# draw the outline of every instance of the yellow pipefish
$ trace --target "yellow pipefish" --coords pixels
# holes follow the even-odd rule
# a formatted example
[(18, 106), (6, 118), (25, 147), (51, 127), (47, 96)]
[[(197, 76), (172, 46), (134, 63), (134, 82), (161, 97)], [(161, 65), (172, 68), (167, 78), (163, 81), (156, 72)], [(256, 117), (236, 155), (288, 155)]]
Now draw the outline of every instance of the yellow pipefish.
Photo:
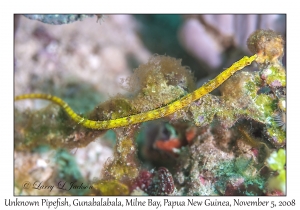
[(97, 121), (86, 119), (80, 116), (73, 111), (68, 104), (58, 97), (47, 94), (41, 94), (37, 93), (20, 95), (15, 97), (15, 100), (32, 99), (43, 99), (51, 101), (57, 104), (62, 107), (69, 116), (77, 123), (82, 125), (87, 128), (100, 130), (109, 129), (131, 125), (164, 117), (169, 115), (185, 107), (190, 104), (190, 103), (199, 99), (203, 96), (209, 93), (218, 87), (232, 75), (236, 72), (251, 64), (257, 57), (256, 54), (250, 57), (245, 56), (241, 59), (233, 64), (232, 66), (225, 70), (212, 80), (202, 86), (193, 92), (188, 94), (181, 98), (171, 103), (159, 108), (145, 112), (121, 118), (101, 121)]

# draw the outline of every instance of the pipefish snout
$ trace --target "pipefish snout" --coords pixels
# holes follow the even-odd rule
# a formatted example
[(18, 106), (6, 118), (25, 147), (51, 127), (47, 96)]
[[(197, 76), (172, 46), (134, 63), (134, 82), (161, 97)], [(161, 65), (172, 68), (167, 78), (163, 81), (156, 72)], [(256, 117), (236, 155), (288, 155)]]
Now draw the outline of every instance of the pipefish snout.
[(213, 79), (208, 82), (196, 90), (173, 102), (162, 107), (152, 110), (120, 118), (108, 120), (99, 121), (91, 120), (84, 118), (75, 113), (68, 104), (58, 97), (47, 94), (37, 93), (27, 94), (16, 96), (14, 100), (35, 99), (41, 99), (48, 100), (62, 107), (65, 112), (77, 123), (87, 128), (94, 129), (102, 130), (115, 128), (127, 126), (164, 117), (169, 115), (187, 106), (192, 102), (197, 100), (209, 93), (218, 87), (235, 73), (240, 70), (249, 65), (257, 58), (256, 54), (250, 57), (245, 56), (241, 59), (225, 70)]

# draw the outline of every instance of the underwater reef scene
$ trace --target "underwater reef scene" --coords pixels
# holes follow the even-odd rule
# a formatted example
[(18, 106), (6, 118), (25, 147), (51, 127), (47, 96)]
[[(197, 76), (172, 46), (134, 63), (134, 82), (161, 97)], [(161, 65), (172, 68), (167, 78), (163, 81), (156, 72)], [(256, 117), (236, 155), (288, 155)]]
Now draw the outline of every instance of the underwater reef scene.
[[(276, 15), (102, 15), (15, 15), (15, 54), (14, 61), (15, 73), (14, 132), (14, 195), (105, 195), (196, 196), (211, 195), (215, 196), (286, 195), (286, 90), (285, 45), (284, 16)], [(233, 25), (244, 21), (245, 33), (239, 32)]]

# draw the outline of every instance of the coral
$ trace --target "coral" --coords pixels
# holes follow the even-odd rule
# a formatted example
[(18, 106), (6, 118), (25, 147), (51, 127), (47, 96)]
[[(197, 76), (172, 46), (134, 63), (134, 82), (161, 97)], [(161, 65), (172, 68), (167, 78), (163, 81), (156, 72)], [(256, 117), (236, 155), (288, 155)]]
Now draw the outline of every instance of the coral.
[(140, 170), (139, 173), (138, 177), (136, 178), (131, 187), (132, 187), (131, 191), (133, 191), (137, 189), (137, 188), (147, 193), (150, 188), (152, 181), (153, 177), (153, 173), (147, 170)]
[[(257, 55), (254, 55), (250, 57), (245, 56), (230, 67), (225, 70), (215, 78), (202, 86), (196, 90), (178, 99), (159, 108), (155, 108), (155, 109), (128, 116), (115, 119), (103, 120), (92, 120), (82, 117), (74, 112), (67, 103), (62, 100), (61, 98), (47, 94), (26, 94), (15, 97), (15, 100), (34, 99), (43, 99), (51, 101), (57, 104), (62, 107), (72, 120), (79, 124), (83, 125), (85, 128), (89, 128), (94, 129), (103, 130), (121, 127), (127, 126), (139, 123), (164, 117), (172, 114), (177, 112), (186, 107), (192, 102), (197, 100), (201, 98), (218, 87), (232, 75), (236, 72), (251, 64), (257, 57)], [(152, 87), (152, 92), (156, 92)], [(150, 85), (152, 83), (150, 80)]]
[[(82, 182), (84, 182), (84, 180), (80, 172), (76, 162), (74, 158), (70, 153), (63, 149), (59, 149), (56, 153), (55, 157), (54, 158), (55, 163), (57, 166), (57, 177), (56, 179), (58, 187), (69, 191), (70, 194), (75, 195), (84, 195), (88, 193), (89, 192), (88, 188), (84, 189), (84, 188), (79, 190), (75, 188), (71, 187), (72, 186), (72, 182), (74, 182), (74, 184)], [(69, 186), (65, 186), (67, 181), (65, 180), (71, 180), (71, 182), (67, 184)], [(59, 184), (62, 183), (64, 184)]]
[(115, 148), (114, 155), (114, 159), (107, 162), (104, 168), (104, 175), (106, 179), (114, 179), (122, 181), (131, 181), (137, 177), (139, 169), (139, 165), (136, 156), (136, 145), (134, 141), (134, 136), (135, 132), (138, 127), (133, 126), (125, 129), (119, 129), (116, 131), (117, 137), (117, 142)]
[[(257, 31), (248, 38), (248, 45), (254, 55), (250, 57), (245, 56), (213, 79), (194, 91), (194, 80), (190, 70), (182, 66), (180, 60), (166, 56), (156, 55), (150, 58), (149, 62), (140, 66), (126, 82), (130, 93), (126, 96), (120, 94), (99, 105), (92, 111), (82, 116), (76, 113), (60, 98), (46, 94), (32, 94), (17, 96), (15, 99), (40, 98), (49, 100), (61, 106), (50, 105), (43, 109), (35, 111), (15, 111), (15, 140), (16, 150), (29, 150), (41, 145), (47, 144), (54, 148), (70, 148), (83, 147), (109, 129), (114, 129), (116, 140), (113, 157), (107, 160), (100, 179), (93, 184), (95, 189), (93, 193), (103, 195), (125, 195), (134, 194), (163, 195), (265, 195), (280, 190), (285, 194), (285, 152), (284, 148), (286, 140), (285, 121), (285, 89), (286, 85), (285, 70), (280, 60), (283, 55), (283, 43), (282, 37), (271, 31)], [(71, 159), (61, 149), (57, 156), (58, 173), (65, 179), (82, 179)], [(139, 159), (136, 138), (137, 130), (149, 136), (137, 142), (143, 141), (144, 161), (148, 161), (145, 165)], [(237, 72), (255, 61), (259, 64), (259, 71), (249, 71)], [(161, 118), (171, 121), (167, 124), (163, 120), (150, 122), (141, 128), (140, 123)], [(220, 86), (220, 95), (213, 95), (211, 92)], [(278, 175), (268, 179), (274, 170)], [(146, 170), (152, 167), (161, 166), (156, 170)], [(279, 189), (274, 187), (275, 182), (280, 183)], [(263, 170), (266, 164), (270, 170)], [(279, 152), (269, 154), (275, 149)], [(164, 160), (160, 157), (169, 157)]]
[(35, 148), (35, 152), (21, 151), (15, 151), (15, 168), (14, 170), (16, 177), (14, 182), (15, 186), (15, 195), (85, 195), (91, 193), (90, 188), (77, 188), (74, 186), (88, 185), (81, 174), (73, 155), (64, 149), (55, 150), (51, 150), (47, 147), (41, 146)]
[(284, 149), (279, 149), (278, 152), (273, 152), (270, 156), (267, 161), (268, 165), (272, 170), (276, 171), (276, 170), (280, 171), (285, 169), (286, 157), (286, 153)]
[[(239, 194), (248, 195), (255, 194), (253, 195), (263, 194), (264, 183), (264, 179), (260, 177), (259, 171), (262, 166), (258, 158), (253, 155), (251, 148), (247, 145), (239, 143), (229, 152), (223, 151), (214, 143), (218, 140), (214, 134), (213, 135), (209, 130), (201, 135), (201, 141), (194, 141), (193, 144), (186, 148), (181, 150), (177, 170), (175, 177), (175, 183), (179, 183), (181, 187), (177, 191), (182, 191), (184, 195), (237, 195)], [(254, 192), (250, 192), (248, 189), (252, 187), (252, 185), (258, 189)], [(235, 154), (232, 152), (235, 150), (241, 150), (244, 152)]]
[[(286, 136), (285, 129), (285, 70), (280, 60), (283, 55), (282, 37), (271, 31), (257, 31), (250, 37), (248, 43), (258, 56), (259, 71), (251, 72), (241, 72), (232, 76), (220, 88), (221, 96), (206, 95), (189, 106), (189, 110), (196, 125), (201, 126), (207, 126), (206, 132), (199, 133), (189, 145), (179, 150), (178, 166), (175, 177), (175, 182), (181, 186), (178, 191), (188, 195), (267, 195), (279, 190), (285, 193), (285, 170), (277, 170), (272, 165), (278, 175), (269, 179), (272, 173), (263, 169), (266, 162), (270, 162), (270, 151), (277, 147), (285, 147)], [(265, 73), (269, 68), (278, 69), (265, 76)], [(286, 157), (280, 153), (281, 161)], [(262, 39), (267, 41), (267, 43), (262, 42), (256, 45)], [(276, 184), (280, 183), (280, 189), (276, 188)], [(276, 165), (282, 166), (283, 164), (276, 163)], [(264, 188), (268, 185), (269, 189)]]
[(100, 195), (107, 196), (128, 195), (129, 193), (129, 191), (128, 186), (127, 186), (116, 180), (105, 180), (97, 182), (93, 185), (96, 190), (100, 191)]
[(134, 74), (126, 81), (129, 87), (129, 91), (134, 92), (139, 91), (137, 95), (133, 98), (132, 103), (135, 109), (139, 111), (139, 112), (143, 112), (151, 110), (169, 103), (191, 91), (195, 89), (194, 79), (191, 72), (188, 68), (181, 65), (181, 60), (176, 59), (168, 56), (158, 55), (153, 55), (146, 64), (141, 64), (138, 68), (134, 70)]
[[(20, 112), (19, 110), (15, 109), (15, 126), (14, 130), (15, 134), (15, 139), (14, 144), (16, 150), (25, 150), (32, 149), (38, 146), (43, 145), (49, 145), (54, 148), (72, 148), (85, 147), (89, 143), (99, 136), (105, 132), (101, 131), (91, 131), (87, 129), (82, 127), (70, 120), (63, 110), (55, 105), (50, 104), (46, 107), (40, 110), (35, 111), (27, 110), (24, 112)], [(25, 127), (20, 125), (27, 125)]]
[(256, 31), (250, 35), (247, 41), (247, 45), (250, 51), (258, 55), (258, 59), (256, 60), (257, 62), (262, 64), (267, 62), (276, 63), (282, 58), (284, 50), (283, 48), (284, 42), (282, 38), (282, 36), (271, 30), (258, 30)]
[[(272, 138), (272, 142), (277, 146), (284, 146), (286, 138), (285, 130), (285, 126), (282, 126), (282, 122), (278, 124), (278, 118), (274, 117), (279, 115), (277, 111), (281, 111), (281, 118), (284, 123), (285, 121), (285, 97), (286, 76), (285, 69), (282, 64), (281, 60), (283, 56), (284, 48), (284, 42), (281, 36), (274, 32), (269, 30), (266, 31), (262, 30), (258, 30), (251, 35), (248, 40), (248, 46), (252, 52), (257, 53), (258, 57), (257, 61), (259, 65), (260, 69), (260, 76), (265, 86), (269, 86), (272, 92), (268, 94), (260, 94), (260, 100), (257, 104), (259, 107), (262, 102), (264, 106), (260, 107), (269, 107), (268, 111), (265, 108), (265, 114), (264, 118), (267, 126), (267, 134)], [(266, 104), (267, 102), (269, 106)]]
[(286, 153), (285, 149), (279, 149), (278, 151), (274, 151), (274, 152), (270, 154), (270, 156), (267, 160), (267, 165), (272, 171), (276, 171), (278, 174), (272, 177), (268, 180), (268, 187), (270, 191), (274, 191), (279, 190), (283, 193), (281, 194), (286, 194)]
[(163, 167), (159, 167), (157, 171), (152, 171), (150, 172), (145, 170), (141, 170), (139, 174), (139, 175), (135, 181), (132, 186), (133, 191), (137, 189), (139, 189), (143, 191), (147, 194), (151, 196), (160, 195), (170, 195), (174, 193), (176, 191), (172, 175), (167, 168)]
[(265, 69), (261, 71), (261, 79), (262, 79), (272, 88), (281, 87), (285, 87), (286, 85), (286, 77), (284, 68), (282, 66), (278, 66), (274, 65), (267, 68), (265, 68)]
[[(88, 14), (90, 15), (84, 15), (80, 14), (78, 15), (72, 14), (64, 15), (60, 14), (38, 15), (27, 15), (29, 14), (23, 16), (33, 20), (37, 20), (42, 22), (44, 23), (56, 25), (67, 24), (80, 20), (81, 21), (85, 18), (89, 17), (93, 17), (95, 15)], [(99, 20), (99, 17), (98, 18)]]
[(173, 178), (171, 173), (166, 168), (162, 167), (160, 167), (154, 175), (150, 186), (149, 195), (168, 195), (173, 193), (175, 189)]
[(134, 141), (134, 135), (138, 127), (136, 126), (132, 126), (125, 129), (117, 129), (116, 132), (117, 136), (117, 140), (114, 151), (114, 155), (113, 159), (108, 159), (103, 169), (103, 178), (94, 184), (95, 188), (100, 191), (101, 195), (129, 195), (129, 187), (139, 174), (139, 163), (136, 156), (136, 145)]

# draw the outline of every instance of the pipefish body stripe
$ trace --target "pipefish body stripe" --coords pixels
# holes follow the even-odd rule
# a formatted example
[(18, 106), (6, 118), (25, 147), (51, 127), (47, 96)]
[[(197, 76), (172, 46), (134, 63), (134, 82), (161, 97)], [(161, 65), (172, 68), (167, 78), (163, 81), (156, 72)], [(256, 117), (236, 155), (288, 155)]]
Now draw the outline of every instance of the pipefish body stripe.
[(97, 121), (86, 119), (80, 116), (74, 112), (68, 104), (58, 97), (47, 94), (43, 94), (37, 93), (20, 95), (15, 97), (15, 100), (32, 99), (43, 99), (51, 101), (57, 104), (62, 107), (67, 114), (77, 123), (87, 128), (93, 129), (97, 129), (101, 130), (127, 126), (164, 117), (169, 115), (189, 105), (190, 103), (199, 99), (203, 96), (209, 93), (218, 87), (231, 76), (236, 72), (251, 64), (257, 57), (257, 55), (254, 55), (250, 57), (246, 56), (236, 62), (230, 67), (225, 70), (212, 80), (208, 82), (193, 92), (188, 94), (181, 98), (165, 106), (152, 110), (125, 117), (114, 119), (101, 121)]

